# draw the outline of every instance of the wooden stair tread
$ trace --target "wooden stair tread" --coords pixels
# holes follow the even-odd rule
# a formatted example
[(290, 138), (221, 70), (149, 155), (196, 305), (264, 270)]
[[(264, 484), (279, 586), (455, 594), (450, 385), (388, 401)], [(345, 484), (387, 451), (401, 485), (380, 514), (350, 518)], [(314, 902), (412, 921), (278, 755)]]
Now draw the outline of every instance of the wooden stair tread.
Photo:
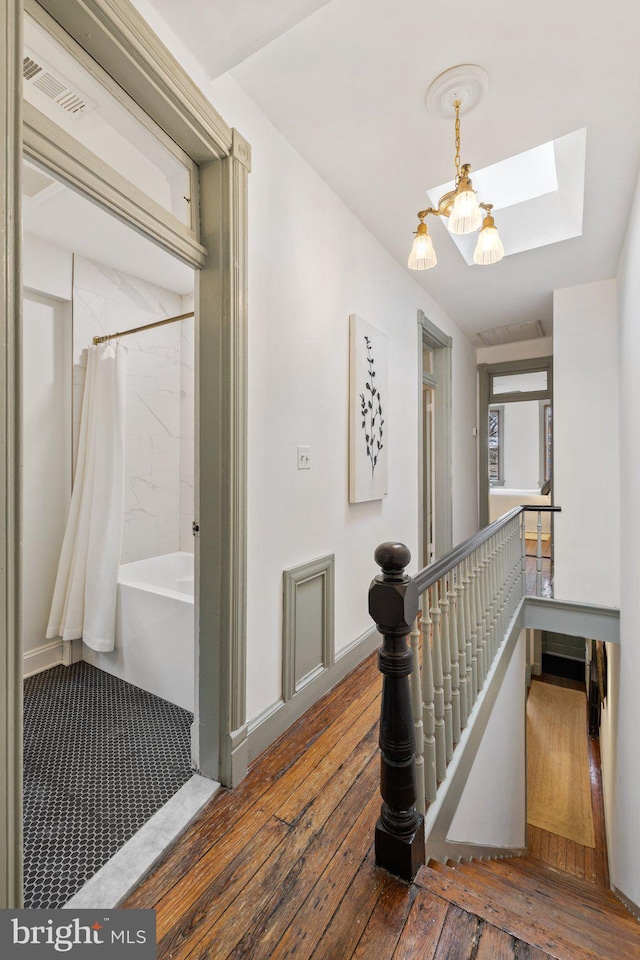
[(422, 868), (416, 879), (417, 884), (560, 960), (640, 960), (640, 926), (610, 891), (527, 858), (510, 858), (499, 860), (448, 865), (432, 863)]
[(636, 922), (622, 904), (610, 890), (564, 872), (529, 857), (515, 857), (506, 859), (465, 864), (456, 864), (456, 868), (463, 871), (468, 876), (476, 876), (484, 881), (487, 869), (496, 875), (507, 878), (511, 883), (516, 875), (520, 884), (525, 884), (531, 892), (542, 892), (546, 889), (557, 895), (563, 895), (584, 904), (591, 905), (600, 911), (605, 903), (611, 912), (632, 923)]

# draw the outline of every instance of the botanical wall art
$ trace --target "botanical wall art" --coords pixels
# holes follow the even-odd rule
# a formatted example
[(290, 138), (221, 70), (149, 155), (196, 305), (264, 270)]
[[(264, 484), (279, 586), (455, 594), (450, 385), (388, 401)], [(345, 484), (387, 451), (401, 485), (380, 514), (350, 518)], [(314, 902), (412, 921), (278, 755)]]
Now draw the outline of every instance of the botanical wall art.
[(351, 503), (381, 499), (387, 495), (388, 473), (388, 337), (357, 315), (351, 314), (350, 319), (350, 446), (349, 469), (349, 499)]

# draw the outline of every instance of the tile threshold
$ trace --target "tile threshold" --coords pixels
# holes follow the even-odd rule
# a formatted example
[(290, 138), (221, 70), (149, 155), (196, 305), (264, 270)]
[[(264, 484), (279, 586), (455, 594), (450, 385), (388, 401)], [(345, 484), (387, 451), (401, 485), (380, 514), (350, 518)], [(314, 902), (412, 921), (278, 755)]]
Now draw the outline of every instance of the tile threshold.
[(220, 784), (195, 774), (187, 783), (183, 785), (117, 853), (65, 904), (63, 909), (114, 908), (124, 901), (127, 896), (145, 877), (169, 847), (194, 819), (219, 788)]

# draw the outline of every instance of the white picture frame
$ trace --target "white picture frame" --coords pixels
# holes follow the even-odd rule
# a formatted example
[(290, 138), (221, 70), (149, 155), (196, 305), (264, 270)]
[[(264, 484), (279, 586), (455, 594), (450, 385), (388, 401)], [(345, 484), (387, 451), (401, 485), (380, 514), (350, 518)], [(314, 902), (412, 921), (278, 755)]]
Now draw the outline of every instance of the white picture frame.
[(351, 314), (349, 320), (349, 354), (350, 358), (349, 401), (349, 503), (355, 503), (383, 499), (388, 493), (388, 336), (357, 315)]

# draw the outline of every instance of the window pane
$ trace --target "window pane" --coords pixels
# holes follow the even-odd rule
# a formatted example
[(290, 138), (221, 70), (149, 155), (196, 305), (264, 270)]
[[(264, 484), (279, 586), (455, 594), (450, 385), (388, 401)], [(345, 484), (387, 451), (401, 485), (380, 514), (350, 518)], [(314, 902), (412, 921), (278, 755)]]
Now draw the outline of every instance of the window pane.
[(522, 392), (523, 393), (547, 390), (547, 370), (515, 375), (492, 375), (492, 387), (494, 395)]
[(95, 78), (65, 50), (63, 46), (27, 15), (24, 26), (24, 98), (58, 126), (188, 226), (191, 220), (188, 199), (190, 195), (190, 169), (169, 147), (134, 116)]
[(552, 409), (550, 405), (545, 405), (545, 445), (544, 449), (545, 455), (545, 462), (544, 466), (545, 474), (545, 481), (551, 480), (552, 466)]
[(490, 409), (488, 416), (488, 445), (489, 479), (490, 483), (498, 483), (502, 480), (500, 468), (501, 464), (502, 421), (501, 410), (497, 409)]
[(423, 373), (427, 373), (432, 375), (435, 373), (434, 358), (434, 350), (430, 347), (423, 345)]

